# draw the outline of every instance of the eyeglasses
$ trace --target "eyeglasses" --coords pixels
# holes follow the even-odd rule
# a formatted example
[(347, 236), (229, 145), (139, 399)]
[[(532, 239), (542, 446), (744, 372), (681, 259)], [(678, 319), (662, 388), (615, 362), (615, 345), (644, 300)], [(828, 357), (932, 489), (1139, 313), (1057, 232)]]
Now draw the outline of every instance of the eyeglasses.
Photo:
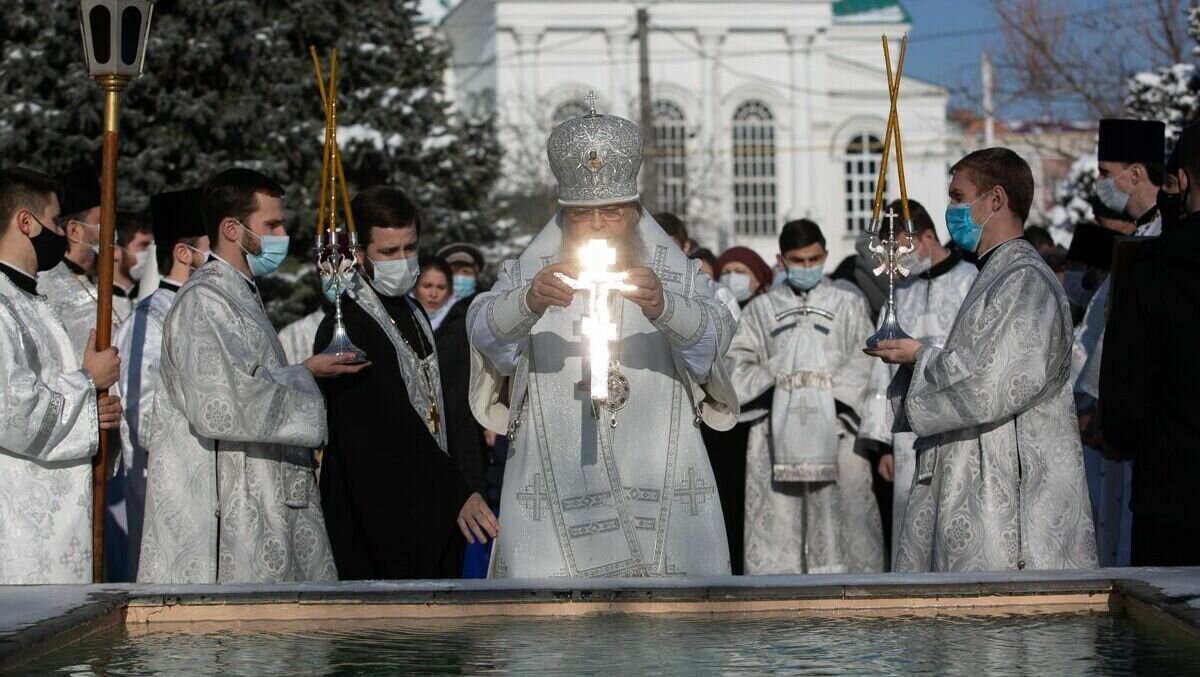
[(564, 217), (568, 222), (577, 223), (587, 221), (594, 212), (600, 221), (607, 223), (614, 223), (619, 222), (623, 219), (625, 211), (625, 207), (620, 205), (612, 206), (594, 208), (588, 207), (570, 207), (564, 208)]

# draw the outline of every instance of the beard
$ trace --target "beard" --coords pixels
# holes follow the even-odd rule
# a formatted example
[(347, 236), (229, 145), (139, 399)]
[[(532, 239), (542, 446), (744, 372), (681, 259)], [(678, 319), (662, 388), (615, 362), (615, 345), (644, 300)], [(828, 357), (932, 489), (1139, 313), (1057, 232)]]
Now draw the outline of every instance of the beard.
[[(646, 259), (646, 247), (639, 226), (640, 217), (627, 227), (624, 237), (617, 239), (608, 239), (608, 245), (616, 249), (616, 262), (613, 266), (615, 270), (623, 271), (643, 265)], [(561, 256), (562, 260), (574, 260), (578, 251), (587, 240), (596, 239), (599, 235), (579, 229), (577, 232), (564, 227), (563, 232)]]

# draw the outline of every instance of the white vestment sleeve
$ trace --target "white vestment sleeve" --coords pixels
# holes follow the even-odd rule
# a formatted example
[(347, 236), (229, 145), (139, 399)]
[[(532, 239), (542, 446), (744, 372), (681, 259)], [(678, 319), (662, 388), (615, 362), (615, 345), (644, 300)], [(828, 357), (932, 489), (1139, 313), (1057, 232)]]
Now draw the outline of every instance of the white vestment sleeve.
[(501, 271), (497, 282), (491, 291), (479, 295), (473, 302), (468, 314), (468, 328), (470, 341), (474, 348), (489, 360), (502, 375), (509, 376), (514, 372), (516, 363), (522, 349), (527, 341), (530, 331), (540, 316), (532, 311), (526, 302), (530, 284), (513, 285), (510, 276), (512, 262), (508, 262)]
[(763, 314), (760, 309), (761, 304), (769, 304), (767, 297), (763, 295), (753, 301), (743, 309), (742, 315), (728, 352), (728, 358), (731, 362), (731, 379), (740, 404), (744, 406), (762, 395), (775, 385), (775, 373), (782, 373), (783, 369), (772, 369), (769, 365), (771, 343), (768, 334), (768, 328), (763, 326), (762, 321)]
[(220, 440), (317, 448), (325, 442), (326, 426), (323, 398), (312, 374), (303, 365), (270, 367), (260, 362), (261, 346), (249, 346), (238, 326), (246, 318), (224, 296), (203, 286), (198, 286), (179, 297), (174, 310), (168, 317), (163, 346), (177, 368), (178, 387), (170, 389), (171, 396), (199, 436)]
[(689, 371), (703, 383), (707, 378), (717, 354), (717, 341), (716, 328), (710, 313), (716, 311), (728, 313), (719, 303), (706, 303), (705, 299), (697, 297), (689, 299), (675, 293), (664, 291), (664, 309), (661, 315), (651, 323), (667, 338), (672, 348), (683, 360)]
[(1063, 360), (1070, 360), (1071, 344), (1059, 340), (1064, 319), (1061, 308), (1046, 276), (1031, 266), (1024, 266), (1006, 274), (1006, 279), (992, 286), (996, 291), (962, 311), (956, 331), (967, 333), (971, 341), (956, 341), (958, 348), (925, 345), (917, 351), (914, 373), (904, 404), (912, 432), (925, 436), (1000, 422), (1033, 406), (1056, 378), (1069, 376), (1059, 371)]
[(55, 375), (47, 383), (30, 367), (25, 350), (16, 336), (21, 320), (0, 307), (0, 355), (6, 356), (0, 365), (0, 448), (10, 453), (43, 462), (71, 461), (92, 456), (98, 447), (98, 424), (96, 386), (82, 369)]

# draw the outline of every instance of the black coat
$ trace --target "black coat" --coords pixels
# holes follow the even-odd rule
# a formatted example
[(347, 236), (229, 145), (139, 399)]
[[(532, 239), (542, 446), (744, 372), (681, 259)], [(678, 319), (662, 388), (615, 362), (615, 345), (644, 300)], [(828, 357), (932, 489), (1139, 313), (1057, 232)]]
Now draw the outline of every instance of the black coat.
[(1114, 278), (1109, 317), (1106, 327), (1100, 377), (1100, 420), (1106, 442), (1134, 457), (1131, 509), (1137, 514), (1180, 527), (1195, 528), (1195, 520), (1200, 511), (1200, 495), (1196, 490), (1200, 476), (1200, 354), (1196, 339), (1200, 334), (1200, 213), (1196, 213), (1156, 240), (1143, 244), (1132, 266)]
[(482, 427), (476, 420), (469, 408), (470, 380), (470, 348), (466, 323), (466, 315), (474, 296), (457, 301), (451, 308), (434, 334), (435, 338), (442, 381), (449, 452), (456, 462), (470, 490), (487, 495), (486, 473), (489, 461), (487, 449), (484, 444)]
[[(372, 364), (357, 374), (319, 381), (326, 399), (329, 439), (323, 457), (320, 481), (322, 507), (339, 575), (342, 580), (457, 577), (461, 574), (465, 541), (456, 524), (457, 514), (471, 493), (453, 459), (440, 449), (424, 422), (425, 412), (416, 412), (411, 404), (393, 345), (377, 322), (353, 301), (343, 302), (344, 324), (353, 343), (365, 351)], [(380, 297), (399, 330), (418, 354), (429, 354), (428, 340), (424, 348), (410, 309), (403, 298)], [(332, 335), (332, 313), (321, 323), (314, 345), (326, 346)]]

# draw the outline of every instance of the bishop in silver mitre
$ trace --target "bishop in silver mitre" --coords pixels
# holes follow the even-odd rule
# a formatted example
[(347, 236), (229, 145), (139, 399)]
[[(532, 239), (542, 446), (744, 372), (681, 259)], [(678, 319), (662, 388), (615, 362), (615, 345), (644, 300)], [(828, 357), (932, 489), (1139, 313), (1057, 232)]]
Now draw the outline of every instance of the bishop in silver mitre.
[(637, 181), (642, 152), (642, 132), (636, 124), (616, 116), (592, 113), (563, 122), (549, 136), (547, 156), (558, 183), (558, 212), (517, 259), (504, 262), (495, 287), (472, 302), (467, 319), (472, 347), (471, 407), (481, 424), (511, 439), (501, 502), (500, 528), (489, 569), (491, 578), (717, 575), (730, 573), (728, 545), (714, 479), (701, 436), (702, 423), (721, 431), (734, 425), (739, 407), (722, 359), (735, 328), (729, 310), (715, 298), (713, 282), (678, 248), (640, 204)]

